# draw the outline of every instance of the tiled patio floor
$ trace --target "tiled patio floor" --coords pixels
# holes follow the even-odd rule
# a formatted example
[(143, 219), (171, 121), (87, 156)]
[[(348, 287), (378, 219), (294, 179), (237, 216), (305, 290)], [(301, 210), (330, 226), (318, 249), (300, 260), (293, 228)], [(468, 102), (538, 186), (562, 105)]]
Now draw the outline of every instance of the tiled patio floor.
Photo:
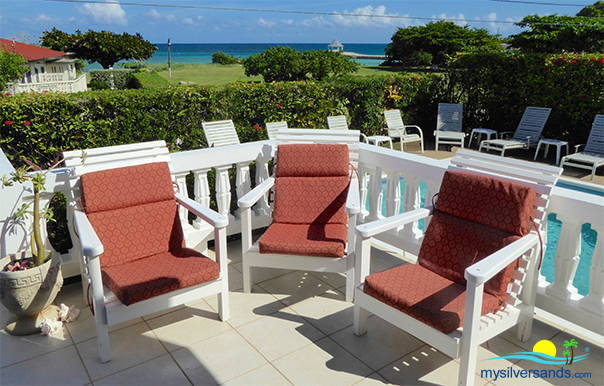
[[(366, 336), (356, 337), (352, 332), (352, 305), (343, 301), (343, 276), (280, 270), (258, 269), (254, 277), (257, 283), (252, 294), (242, 293), (240, 240), (229, 242), (231, 319), (227, 322), (219, 321), (216, 314), (216, 299), (212, 298), (116, 326), (110, 332), (112, 361), (102, 365), (98, 356), (93, 318), (85, 303), (79, 283), (63, 286), (56, 303), (74, 304), (83, 311), (78, 320), (68, 325), (55, 337), (36, 335), (15, 338), (0, 330), (0, 385), (274, 385), (456, 385), (458, 363), (376, 317), (370, 317)], [(542, 319), (535, 322), (532, 338), (526, 343), (518, 342), (511, 330), (480, 348), (479, 359), (501, 356), (512, 352), (529, 351), (538, 340), (549, 339), (561, 351), (564, 340), (576, 338), (579, 350), (590, 349), (588, 359), (566, 367), (578, 372), (591, 372), (591, 379), (524, 380), (501, 378), (496, 381), (480, 377), (480, 369), (557, 369), (525, 360), (479, 362), (475, 385), (600, 385), (604, 382), (603, 343), (583, 339), (575, 333), (547, 324)], [(400, 256), (374, 248), (372, 270), (381, 270), (404, 263)], [(2, 307), (0, 318), (3, 326), (9, 316)]]

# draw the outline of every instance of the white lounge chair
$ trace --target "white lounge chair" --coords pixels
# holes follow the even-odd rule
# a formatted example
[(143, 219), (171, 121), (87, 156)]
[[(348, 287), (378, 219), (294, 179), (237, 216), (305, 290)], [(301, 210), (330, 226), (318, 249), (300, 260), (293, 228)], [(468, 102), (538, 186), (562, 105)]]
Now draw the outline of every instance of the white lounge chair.
[[(346, 277), (346, 300), (351, 302), (354, 288), (354, 230), (356, 223), (356, 215), (361, 211), (357, 176), (348, 165), (358, 165), (359, 132), (350, 130), (335, 133), (331, 130), (301, 129), (279, 130), (277, 137), (276, 174), (257, 186), (237, 202), (241, 211), (243, 279), (244, 292), (250, 293), (252, 289), (252, 270), (256, 267), (264, 267), (312, 271), (345, 273)], [(257, 242), (252, 243), (252, 206), (274, 187), (275, 196), (273, 222)]]
[(439, 103), (438, 107), (437, 124), (436, 131), (434, 132), (435, 138), (435, 150), (439, 150), (439, 145), (455, 145), (460, 146), (463, 150), (464, 146), (465, 133), (462, 130), (462, 124), (463, 108), (462, 104), (443, 103)]
[[(459, 149), (445, 174), (435, 205), (357, 226), (353, 333), (357, 335), (366, 333), (368, 324), (376, 317), (382, 318), (452, 358), (460, 359), (457, 385), (474, 385), (478, 346), (518, 324), (518, 338), (525, 342), (530, 338), (539, 272), (541, 241), (545, 235), (546, 210), (550, 193), (561, 172), (560, 168)], [(404, 226), (421, 218), (430, 219), (418, 255), (417, 264), (408, 264), (370, 275), (371, 238), (382, 233), (391, 234)], [(369, 312), (376, 316), (367, 320)]]
[[(328, 124), (328, 128), (331, 130), (347, 130), (349, 129), (347, 124), (346, 117), (343, 115), (339, 115), (337, 116), (329, 116), (327, 119)], [(369, 143), (368, 138), (365, 134), (359, 132), (360, 134), (361, 140), (366, 143)]]
[[(569, 166), (591, 170), (591, 180), (593, 180), (597, 168), (603, 166), (604, 166), (604, 114), (599, 114), (595, 116), (589, 137), (585, 145), (576, 145), (574, 154), (568, 155), (562, 158), (561, 167)], [(584, 150), (580, 152), (576, 152), (580, 146), (585, 146)]]
[[(422, 154), (424, 151), (423, 132), (419, 126), (415, 125), (404, 125), (400, 111), (401, 110), (396, 109), (394, 110), (388, 110), (384, 111), (385, 120), (386, 120), (388, 136), (394, 139), (400, 139), (401, 145), (401, 151), (404, 151), (404, 143), (420, 142)], [(412, 128), (418, 131), (418, 134), (409, 134), (407, 131), (408, 128)]]
[(282, 121), (278, 122), (267, 122), (266, 124), (266, 128), (269, 139), (274, 140), (276, 139), (277, 133), (279, 130), (288, 128), (288, 125), (286, 121)]
[(233, 123), (232, 120), (221, 120), (223, 121), (202, 122), (202, 125), (207, 142), (209, 147), (219, 147), (223, 146), (236, 145), (240, 144), (237, 132)]
[[(527, 149), (537, 146), (540, 137), (552, 108), (532, 107), (527, 107), (519, 124), (511, 139), (499, 139), (482, 141), (479, 148), (481, 152), (483, 148), (487, 150), (499, 151), (501, 156), (504, 156), (505, 150), (518, 148)], [(500, 133), (501, 137), (511, 132)]]

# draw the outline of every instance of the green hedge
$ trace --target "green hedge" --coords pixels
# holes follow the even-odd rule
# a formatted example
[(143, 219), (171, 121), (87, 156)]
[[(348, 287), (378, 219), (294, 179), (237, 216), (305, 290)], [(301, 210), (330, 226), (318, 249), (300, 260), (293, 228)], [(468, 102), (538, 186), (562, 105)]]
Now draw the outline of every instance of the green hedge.
[(545, 54), (519, 55), (511, 53), (477, 53), (475, 54), (458, 54), (449, 65), (449, 70), (439, 87), (442, 91), (442, 99), (464, 103), (464, 129), (469, 132), (473, 127), (485, 127), (503, 131), (514, 131), (524, 111), (527, 106), (550, 107), (552, 111), (543, 132), (544, 137), (565, 140), (571, 143), (586, 143), (595, 115), (603, 112), (604, 100), (604, 54)]
[[(602, 112), (604, 55), (516, 56), (509, 54), (475, 54), (455, 57), (447, 73), (404, 74), (363, 77), (342, 76), (319, 82), (240, 83), (220, 86), (205, 86), (193, 85), (110, 91), (106, 90), (74, 94), (22, 94), (0, 98), (0, 147), (15, 166), (20, 165), (19, 155), (47, 166), (61, 151), (164, 139), (173, 150), (189, 150), (207, 146), (200, 122), (227, 119), (233, 119), (241, 142), (268, 138), (264, 128), (266, 122), (286, 120), (290, 127), (309, 128), (325, 128), (327, 116), (343, 114), (348, 117), (349, 127), (372, 136), (384, 128), (383, 111), (390, 108), (400, 109), (405, 123), (419, 125), (423, 130), (426, 141), (430, 143), (435, 123), (438, 102), (464, 103), (464, 130), (468, 132), (475, 127), (490, 127), (502, 131), (514, 130), (527, 106), (552, 107), (552, 113), (544, 131), (545, 137), (569, 140), (572, 144), (586, 141), (595, 114)], [(182, 140), (182, 145), (176, 146), (176, 139)]]
[(137, 81), (133, 75), (136, 71), (135, 69), (105, 69), (103, 70), (92, 70), (89, 72), (91, 85), (95, 83), (106, 85), (107, 88), (112, 89), (121, 90), (125, 89), (136, 88)]

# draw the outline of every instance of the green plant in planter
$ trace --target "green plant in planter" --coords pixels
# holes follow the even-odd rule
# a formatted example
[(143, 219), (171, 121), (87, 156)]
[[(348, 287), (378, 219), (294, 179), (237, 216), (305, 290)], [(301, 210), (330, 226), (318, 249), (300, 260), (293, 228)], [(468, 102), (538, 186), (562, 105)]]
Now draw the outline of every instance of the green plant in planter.
[[(13, 217), (14, 222), (22, 221), (28, 214), (33, 216), (31, 239), (31, 251), (32, 257), (31, 261), (18, 261), (5, 267), (4, 269), (10, 271), (24, 270), (28, 268), (41, 266), (45, 262), (47, 258), (41, 234), (40, 223), (42, 219), (53, 221), (53, 215), (48, 206), (45, 208), (40, 208), (40, 197), (45, 188), (46, 177), (47, 173), (57, 167), (62, 160), (58, 156), (53, 163), (47, 170), (43, 170), (39, 166), (28, 160), (23, 158), (22, 159), (28, 166), (21, 167), (7, 176), (2, 175), (2, 187), (9, 187), (14, 185), (14, 183), (24, 183), (30, 181), (33, 187), (34, 198), (32, 203), (23, 204), (15, 213)], [(32, 169), (35, 173), (29, 173)], [(33, 208), (30, 209), (33, 204)]]

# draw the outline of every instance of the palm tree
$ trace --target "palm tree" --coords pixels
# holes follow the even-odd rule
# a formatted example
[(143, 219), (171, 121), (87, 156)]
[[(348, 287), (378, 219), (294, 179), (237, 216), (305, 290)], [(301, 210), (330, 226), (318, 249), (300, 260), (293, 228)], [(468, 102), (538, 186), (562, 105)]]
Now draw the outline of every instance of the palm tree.
[(565, 351), (561, 354), (566, 357), (566, 363), (568, 366), (569, 362), (569, 358), (568, 358), (571, 354), (572, 353), (568, 350)]
[(574, 339), (569, 340), (571, 341), (564, 341), (564, 347), (568, 349), (570, 346), (571, 352), (571, 359), (569, 365), (573, 363), (574, 359), (574, 352), (573, 348), (579, 347), (578, 346), (578, 342)]

